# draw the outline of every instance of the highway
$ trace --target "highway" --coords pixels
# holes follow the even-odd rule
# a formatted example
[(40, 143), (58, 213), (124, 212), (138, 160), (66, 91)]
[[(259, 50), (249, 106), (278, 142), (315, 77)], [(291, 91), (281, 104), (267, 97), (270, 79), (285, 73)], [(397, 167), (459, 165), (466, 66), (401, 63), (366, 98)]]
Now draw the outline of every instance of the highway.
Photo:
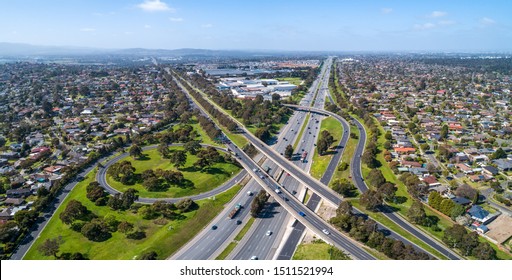
[[(248, 259), (255, 255), (260, 259), (270, 259), (277, 258), (278, 249), (282, 251), (284, 247), (292, 246), (293, 252), (297, 246), (286, 244), (284, 241), (288, 239), (287, 226), (292, 222), (296, 225), (303, 225), (294, 221), (296, 220), (284, 210), (276, 203), (271, 203), (263, 214), (261, 218), (257, 220), (250, 230), (238, 244), (231, 254), (227, 257), (230, 259)], [(306, 118), (306, 112), (296, 111), (293, 120), (289, 122), (293, 128), (292, 139), (288, 136), (280, 137), (286, 139), (292, 144), (296, 140), (298, 144), (294, 152), (294, 159), (293, 163), (298, 167), (308, 172), (313, 162), (310, 160), (314, 152), (316, 141), (319, 135), (322, 115), (310, 114), (308, 122), (304, 124)], [(323, 108), (325, 97), (325, 86), (327, 85), (332, 59), (326, 59), (318, 77), (312, 85), (307, 95), (301, 100), (300, 104), (305, 105), (313, 104), (315, 108)], [(286, 175), (281, 177), (279, 182), (289, 191), (296, 194), (299, 199), (302, 198), (306, 188), (291, 176)], [(309, 152), (306, 162), (298, 160), (303, 151)], [(305, 125), (305, 129), (300, 140), (295, 138), (303, 125)], [(309, 202), (317, 201), (314, 193)], [(316, 204), (307, 208), (314, 211), (316, 208)], [(269, 236), (266, 234), (269, 230), (273, 233)], [(336, 156), (341, 156), (341, 150)]]
[[(259, 166), (233, 144), (229, 142), (228, 146), (233, 152), (237, 154), (241, 163), (245, 168), (253, 177), (267, 192), (273, 196), (276, 201), (296, 218), (314, 231), (322, 238), (328, 242), (347, 252), (352, 258), (359, 259), (373, 259), (375, 258), (359, 247), (360, 245), (335, 230), (326, 222), (319, 217), (312, 211), (308, 209), (290, 193), (284, 187), (281, 194), (277, 194), (274, 190), (281, 186), (270, 176), (262, 175)], [(235, 233), (234, 229), (237, 223), (233, 222), (235, 226), (231, 225), (220, 231), (229, 219), (219, 215), (212, 223), (206, 227), (211, 229), (201, 232), (200, 240), (208, 240), (204, 246), (198, 245), (198, 242), (191, 242), (170, 258), (175, 259), (205, 259), (203, 258), (198, 258), (196, 254), (206, 251), (213, 254), (215, 248), (218, 248), (227, 242), (225, 236), (231, 236)], [(237, 203), (246, 204), (237, 200), (241, 198), (247, 190), (247, 186), (233, 200), (228, 207), (229, 209)], [(242, 214), (248, 215), (244, 208), (237, 219), (243, 218)], [(328, 229), (332, 234), (327, 235), (321, 232), (324, 229)], [(191, 98), (187, 91), (182, 87), (185, 93)], [(304, 216), (299, 215), (300, 211), (306, 215)], [(214, 224), (216, 229), (212, 229)], [(223, 223), (219, 226), (217, 223)], [(184, 252), (190, 252), (185, 255)], [(178, 80), (178, 85), (181, 85)]]

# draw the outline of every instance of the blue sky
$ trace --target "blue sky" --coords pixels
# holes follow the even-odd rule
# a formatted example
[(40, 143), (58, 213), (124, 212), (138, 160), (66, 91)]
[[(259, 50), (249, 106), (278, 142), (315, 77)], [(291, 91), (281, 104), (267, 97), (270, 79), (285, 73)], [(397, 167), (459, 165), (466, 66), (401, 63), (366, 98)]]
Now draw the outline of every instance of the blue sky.
[(339, 1), (261, 0), (255, 1), (155, 0), (0, 0), (0, 42), (25, 43), (40, 45), (74, 46), (108, 48), (157, 48), (172, 49), (181, 48), (285, 50), (382, 51), (512, 51), (512, 1), (460, 1), (456, 0), (432, 1), (399, 1), (387, 0), (361, 1), (347, 0)]

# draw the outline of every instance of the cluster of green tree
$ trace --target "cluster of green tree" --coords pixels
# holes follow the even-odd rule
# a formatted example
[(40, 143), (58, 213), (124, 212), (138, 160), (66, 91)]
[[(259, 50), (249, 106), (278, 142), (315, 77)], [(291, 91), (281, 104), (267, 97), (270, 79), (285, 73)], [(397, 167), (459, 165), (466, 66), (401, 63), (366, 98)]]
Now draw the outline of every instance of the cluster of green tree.
[(251, 204), (251, 210), (250, 212), (253, 217), (257, 217), (263, 208), (269, 196), (268, 195), (265, 190), (261, 190), (256, 196), (253, 200)]
[(456, 203), (452, 200), (448, 198), (443, 198), (439, 193), (434, 191), (435, 192), (431, 192), (428, 198), (428, 204), (433, 208), (450, 217), (454, 220), (465, 212), (465, 208), (461, 205)]
[(115, 163), (108, 168), (107, 173), (110, 176), (115, 180), (127, 185), (130, 184), (134, 184), (135, 182), (135, 169), (132, 165), (130, 161), (124, 160), (125, 161), (117, 162)]
[(199, 205), (191, 199), (187, 198), (180, 201), (177, 204), (169, 203), (162, 201), (157, 201), (150, 205), (145, 205), (141, 206), (138, 210), (138, 214), (144, 219), (151, 220), (156, 219), (162, 217), (171, 220), (176, 220), (185, 218), (182, 213), (189, 212), (198, 209)]
[(198, 168), (200, 170), (204, 170), (208, 168), (215, 163), (224, 162), (227, 160), (225, 159), (230, 159), (230, 155), (226, 155), (226, 158), (219, 153), (218, 150), (213, 147), (210, 146), (205, 149), (201, 149), (198, 153), (197, 155), (198, 159), (194, 164), (194, 166)]
[(272, 96), (272, 101), (264, 100), (261, 95), (257, 95), (253, 101), (249, 99), (238, 101), (232, 95), (219, 92), (212, 83), (200, 75), (193, 75), (189, 78), (193, 84), (207, 94), (213, 101), (224, 109), (232, 111), (233, 116), (242, 119), (245, 125), (255, 125), (261, 129), (258, 137), (263, 141), (267, 141), (269, 138), (271, 133), (275, 133), (272, 129), (273, 125), (277, 123), (285, 123), (293, 111), (289, 108), (281, 105), (280, 98), (277, 94)]
[(499, 147), (490, 157), (490, 159), (498, 159), (505, 158), (507, 157), (507, 153), (502, 149), (504, 148)]
[(411, 222), (412, 222), (419, 225), (430, 227), (434, 230), (436, 231), (440, 231), (440, 229), (437, 224), (439, 220), (439, 218), (435, 216), (428, 216), (425, 211), (424, 206), (422, 202), (416, 199), (415, 199), (412, 204), (410, 208), (408, 209), (407, 216)]
[(395, 195), (397, 188), (393, 183), (387, 181), (384, 177), (382, 173), (379, 169), (372, 169), (369, 173), (367, 177), (367, 181), (373, 188), (363, 193), (361, 197), (360, 202), (367, 210), (374, 211), (378, 211), (380, 206), (383, 204), (384, 200), (389, 201), (394, 201)]
[(465, 256), (472, 256), (480, 260), (492, 260), (497, 259), (496, 251), (486, 242), (479, 242), (479, 236), (475, 231), (468, 233), (464, 226), (456, 224), (449, 228), (444, 231), (443, 242), (452, 248), (456, 248)]
[(331, 184), (331, 188), (338, 193), (344, 196), (345, 197), (353, 197), (357, 195), (357, 190), (355, 186), (354, 186), (352, 182), (344, 178), (340, 178), (342, 179), (337, 179), (332, 182)]
[(508, 199), (504, 197), (502, 196), (504, 195), (499, 194), (495, 194), (494, 197), (497, 201), (505, 205), (506, 206), (510, 207), (512, 204), (512, 200)]
[(174, 126), (170, 128), (165, 131), (156, 134), (156, 138), (158, 139), (159, 143), (164, 144), (170, 145), (170, 144), (179, 142), (180, 143), (185, 143), (193, 140), (198, 137), (198, 133), (194, 130), (192, 126), (188, 124), (184, 124), (179, 126)]
[(456, 190), (455, 189), (455, 194), (458, 196), (466, 198), (470, 200), (474, 203), (476, 203), (478, 200), (479, 195), (479, 191), (471, 187), (471, 186), (467, 184), (463, 184), (459, 186), (458, 186)]
[(58, 254), (60, 250), (60, 246), (63, 242), (61, 236), (57, 237), (59, 238), (47, 239), (38, 247), (38, 250), (42, 255), (47, 256), (53, 256), (56, 258), (54, 259), (63, 260), (87, 260), (88, 258), (81, 253), (80, 252), (70, 253), (69, 252), (63, 253), (62, 252), (60, 256), (56, 255)]
[(198, 114), (197, 117), (199, 123), (202, 128), (210, 138), (217, 141), (222, 134), (221, 130), (217, 128), (212, 120), (202, 115)]
[(409, 193), (413, 197), (417, 199), (418, 199), (428, 194), (428, 186), (419, 180), (419, 179), (416, 175), (409, 173), (403, 173), (399, 178), (399, 180), (405, 184)]
[(141, 175), (142, 183), (145, 189), (152, 192), (157, 191), (161, 191), (167, 189), (172, 185), (178, 185), (182, 183), (184, 179), (184, 177), (182, 173), (178, 171), (168, 170), (163, 170), (159, 168), (155, 170), (149, 169), (143, 171)]
[(319, 154), (319, 155), (323, 156), (335, 141), (335, 140), (331, 134), (327, 130), (323, 130), (320, 135), (319, 139), (317, 141), (317, 150)]
[[(213, 117), (218, 120), (220, 124), (227, 128), (230, 131), (234, 132), (238, 130), (238, 125), (228, 116), (216, 109), (214, 105), (213, 105), (205, 99), (204, 99), (202, 95), (189, 85), (189, 84), (185, 82), (181, 84), (186, 88), (186, 89), (190, 95), (192, 95), (197, 102)], [(200, 75), (194, 75), (195, 77)]]
[[(248, 156), (253, 157), (257, 155), (258, 154), (258, 150), (250, 143), (247, 143), (242, 149)], [(292, 147), (292, 151), (293, 153), (293, 149)]]
[(336, 216), (330, 219), (330, 222), (336, 227), (348, 233), (353, 238), (383, 253), (392, 259), (405, 260), (425, 260), (430, 258), (426, 253), (416, 251), (413, 246), (409, 244), (405, 245), (402, 241), (396, 240), (385, 236), (382, 232), (378, 230), (376, 221), (366, 219), (362, 216), (353, 214), (352, 209), (352, 205), (347, 201), (342, 201), (336, 211)]
[(90, 201), (94, 202), (96, 206), (103, 206), (107, 204), (108, 200), (107, 196), (108, 194), (101, 186), (97, 181), (94, 181), (89, 183), (89, 184), (86, 188), (86, 196)]
[(289, 144), (289, 145), (286, 146), (284, 153), (285, 158), (289, 159), (290, 160), (292, 159), (293, 155), (293, 146)]

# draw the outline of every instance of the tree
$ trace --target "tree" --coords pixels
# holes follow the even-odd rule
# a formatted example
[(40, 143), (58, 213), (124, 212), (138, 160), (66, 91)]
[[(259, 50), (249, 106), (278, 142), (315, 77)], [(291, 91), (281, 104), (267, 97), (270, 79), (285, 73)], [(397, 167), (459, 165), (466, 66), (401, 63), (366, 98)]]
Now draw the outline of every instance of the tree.
[(459, 248), (462, 241), (467, 232), (463, 225), (454, 224), (453, 226), (445, 230), (444, 235), (442, 239), (448, 246), (455, 248)]
[(163, 158), (167, 158), (169, 154), (169, 145), (168, 147), (167, 143), (162, 143), (158, 145), (157, 150)]
[(356, 190), (355, 186), (351, 182), (344, 178), (336, 180), (331, 184), (331, 188), (338, 193), (344, 195), (342, 196), (348, 197), (353, 196), (354, 191)]
[(158, 254), (154, 251), (144, 252), (140, 257), (139, 260), (157, 260)]
[(428, 200), (428, 204), (435, 209), (438, 210), (440, 209), (441, 201), (442, 203), (442, 198), (439, 193), (434, 191), (429, 194)]
[(506, 152), (500, 147), (491, 155), (491, 159), (497, 159), (506, 158), (507, 156)]
[(130, 148), (129, 151), (129, 155), (133, 157), (134, 158), (141, 158), (143, 156), (142, 151), (142, 150), (137, 144), (133, 144)]
[(180, 150), (176, 150), (172, 152), (169, 157), (171, 163), (178, 169), (186, 164), (187, 160), (187, 153), (184, 151)]
[(292, 145), (287, 145), (284, 152), (284, 156), (288, 159), (291, 159), (293, 155), (293, 149)]
[(61, 212), (59, 216), (63, 223), (70, 225), (73, 221), (78, 220), (83, 220), (89, 214), (89, 210), (80, 202), (76, 200), (72, 199), (66, 206), (65, 211)]
[(479, 237), (477, 232), (470, 232), (463, 237), (460, 245), (460, 249), (461, 251), (464, 256), (468, 256), (472, 254), (473, 249), (475, 248), (479, 245), (479, 241), (478, 239)]
[(383, 175), (380, 169), (371, 169), (367, 177), (367, 181), (369, 182), (371, 186), (376, 187), (376, 188), (382, 185), (386, 182), (386, 180)]
[(87, 223), (82, 227), (81, 232), (85, 237), (92, 241), (99, 242), (104, 241), (110, 238), (111, 234), (108, 227), (102, 219), (93, 219), (92, 221)]
[(377, 167), (377, 160), (375, 159), (375, 155), (369, 150), (368, 149), (363, 153), (362, 158), (362, 162), (368, 166), (369, 168), (373, 168), (372, 169)]
[(351, 205), (350, 201), (343, 200), (339, 205), (336, 211), (336, 214), (339, 215), (350, 215), (352, 212), (352, 208), (353, 210), (352, 203)]
[(384, 199), (387, 201), (393, 201), (395, 194), (398, 189), (397, 188), (394, 184), (389, 182), (385, 182), (385, 183), (378, 187), (377, 190), (379, 192), (383, 199)]
[(360, 204), (364, 206), (367, 210), (374, 211), (374, 212), (378, 210), (378, 207), (382, 205), (383, 201), (381, 195), (377, 192), (373, 190), (368, 190), (362, 194), (360, 200)]
[(53, 239), (46, 239), (38, 248), (38, 250), (42, 255), (47, 256), (54, 256), (57, 260), (57, 253), (59, 252), (60, 248), (61, 241), (60, 238), (55, 238)]
[(462, 205), (458, 204), (455, 203), (452, 208), (450, 212), (449, 216), (454, 220), (459, 216), (463, 215), (465, 213), (465, 209)]
[(125, 221), (118, 223), (118, 231), (125, 234), (133, 230), (134, 227), (133, 224), (126, 221)]
[(408, 211), (407, 214), (408, 217), (413, 223), (421, 225), (425, 225), (426, 220), (427, 216), (422, 203), (418, 200), (414, 200), (414, 201)]
[(4, 223), (0, 223), (0, 241), (5, 244), (6, 243), (12, 241), (16, 236), (18, 232), (18, 227), (15, 221), (8, 221)]
[(157, 177), (153, 176), (145, 179), (144, 180), (142, 184), (146, 190), (147, 189), (149, 191), (157, 191), (161, 189), (161, 185), (160, 181)]
[(439, 140), (441, 141), (446, 140), (446, 139), (448, 135), (448, 126), (445, 124), (444, 124), (441, 129), (440, 134), (440, 138)]
[(197, 209), (198, 206), (196, 202), (189, 198), (186, 198), (181, 200), (176, 204), (176, 208), (182, 212), (183, 213), (191, 211)]
[(467, 184), (462, 184), (461, 186), (457, 187), (457, 188), (455, 192), (456, 195), (459, 196), (466, 198), (470, 200), (475, 204), (478, 199), (478, 195), (479, 197), (478, 191)]
[(192, 140), (194, 141), (189, 141), (184, 144), (183, 146), (185, 151), (193, 155), (196, 155), (199, 151), (202, 148), (199, 141)]
[(37, 220), (38, 214), (39, 213), (34, 210), (19, 210), (21, 211), (17, 211), (14, 215), (14, 219), (15, 221), (21, 229), (26, 230), (30, 228), (35, 222)]
[(261, 127), (257, 129), (254, 135), (260, 139), (261, 141), (266, 142), (270, 139), (271, 135), (268, 127)]
[(497, 259), (496, 252), (488, 243), (484, 242), (480, 243), (478, 246), (472, 250), (473, 255), (476, 259), (483, 260), (493, 260)]

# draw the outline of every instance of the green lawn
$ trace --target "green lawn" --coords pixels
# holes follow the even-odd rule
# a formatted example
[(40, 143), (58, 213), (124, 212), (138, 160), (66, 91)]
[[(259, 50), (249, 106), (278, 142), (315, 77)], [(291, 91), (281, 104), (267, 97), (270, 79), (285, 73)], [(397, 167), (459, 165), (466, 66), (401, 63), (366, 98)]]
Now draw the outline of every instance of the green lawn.
[[(175, 221), (169, 221), (163, 225), (157, 225), (153, 221), (141, 219), (139, 215), (128, 211), (112, 211), (108, 206), (96, 206), (85, 197), (87, 186), (97, 174), (93, 171), (87, 175), (85, 180), (77, 184), (60, 207), (56, 211), (54, 215), (26, 255), (24, 259), (53, 259), (53, 257), (46, 257), (40, 254), (37, 249), (45, 239), (61, 237), (60, 253), (65, 252), (80, 252), (91, 259), (102, 260), (129, 260), (137, 258), (141, 253), (153, 250), (158, 253), (158, 259), (165, 259), (181, 247), (200, 231), (211, 220), (223, 209), (223, 205), (229, 201), (240, 190), (241, 186), (237, 186), (217, 196), (215, 200), (208, 200), (198, 201), (200, 209), (185, 214), (186, 219)], [(76, 199), (98, 216), (104, 216), (108, 214), (115, 215), (119, 221), (129, 221), (146, 233), (146, 238), (139, 240), (127, 239), (122, 233), (114, 232), (111, 238), (103, 242), (93, 242), (86, 239), (83, 235), (72, 230), (59, 219), (59, 215), (71, 199)]]
[[(317, 149), (315, 147), (313, 158), (313, 163), (311, 166), (310, 173), (314, 178), (320, 179), (325, 172), (330, 162), (333, 155), (329, 154), (321, 156), (318, 153)], [(343, 132), (343, 128), (341, 124), (337, 120), (332, 117), (328, 117), (321, 121), (320, 129), (320, 133), (321, 131), (326, 130), (330, 132), (333, 137), (335, 141), (334, 145), (337, 145), (342, 137)]]
[[(114, 188), (122, 192), (126, 191), (129, 188), (133, 188), (139, 191), (139, 196), (151, 198), (176, 197), (180, 197), (198, 194), (214, 189), (226, 181), (240, 170), (240, 168), (230, 163), (216, 163), (206, 172), (200, 172), (193, 167), (193, 163), (197, 161), (197, 157), (187, 153), (187, 161), (184, 167), (180, 167), (179, 171), (183, 173), (184, 179), (194, 186), (186, 187), (180, 187), (174, 186), (165, 191), (157, 192), (152, 192), (148, 191), (139, 183), (132, 185), (125, 185), (114, 180), (109, 176), (107, 176), (107, 182)], [(156, 149), (144, 151), (147, 159), (143, 160), (137, 160), (127, 156), (125, 159), (131, 162), (133, 167), (136, 169), (135, 173), (140, 174), (145, 170), (151, 169), (155, 170), (159, 168), (166, 170), (172, 169), (176, 170), (174, 166), (170, 164), (168, 159), (162, 158)], [(182, 150), (182, 147), (171, 147), (170, 150)]]
[(201, 143), (216, 146), (222, 146), (222, 145), (213, 141), (206, 133), (198, 122), (196, 118), (197, 117), (193, 117), (190, 123), (189, 123), (199, 135), (200, 136), (194, 140), (199, 140)]
[(287, 77), (285, 78), (277, 78), (277, 80), (282, 81), (286, 81), (290, 83), (291, 84), (293, 84), (298, 86), (304, 81), (298, 77)]
[[(349, 178), (350, 174), (350, 165), (353, 157), (357, 146), (358, 140), (358, 139), (354, 139), (350, 137), (345, 148), (342, 158), (341, 162), (346, 162), (349, 166), (346, 170), (342, 171), (338, 171), (337, 168), (333, 176), (332, 180), (341, 179), (339, 178), (344, 178), (348, 180), (352, 180)], [(355, 134), (359, 138), (359, 131), (356, 126), (351, 126), (350, 128), (350, 132)]]
[[(311, 243), (298, 245), (297, 249), (291, 260), (332, 260), (330, 253), (329, 255), (329, 250), (332, 246), (320, 240)], [(338, 260), (350, 260), (350, 258), (335, 258)]]

